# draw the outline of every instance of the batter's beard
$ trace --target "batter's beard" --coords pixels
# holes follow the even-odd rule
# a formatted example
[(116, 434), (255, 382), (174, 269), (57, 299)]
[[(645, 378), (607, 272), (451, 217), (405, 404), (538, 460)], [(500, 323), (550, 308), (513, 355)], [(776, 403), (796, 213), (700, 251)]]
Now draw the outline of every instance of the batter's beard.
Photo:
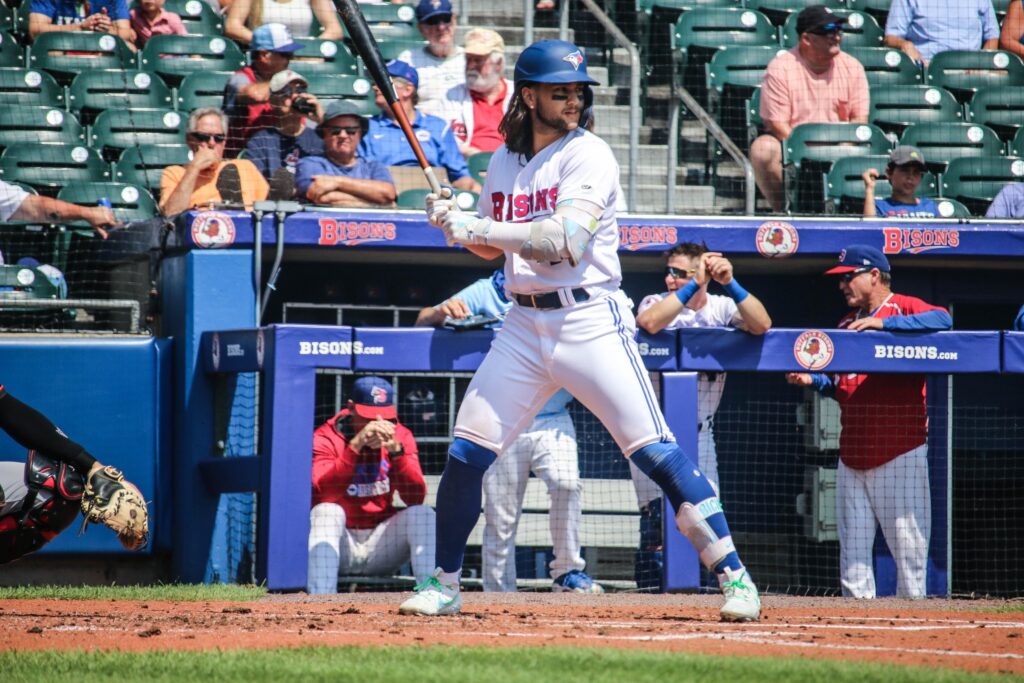
[(539, 122), (553, 130), (561, 133), (565, 133), (573, 131), (579, 126), (578, 121), (570, 123), (558, 116), (550, 117), (538, 107), (535, 111), (536, 116)]

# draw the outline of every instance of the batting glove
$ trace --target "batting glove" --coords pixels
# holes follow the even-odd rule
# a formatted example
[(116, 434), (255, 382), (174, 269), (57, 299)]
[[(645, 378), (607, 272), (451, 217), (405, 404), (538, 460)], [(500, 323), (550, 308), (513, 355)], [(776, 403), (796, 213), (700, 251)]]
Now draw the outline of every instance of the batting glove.
[(457, 209), (457, 205), (454, 197), (454, 192), (452, 188), (448, 187), (442, 187), (440, 194), (431, 193), (426, 196), (426, 212), (430, 223), (436, 227), (442, 227), (445, 215), (449, 212)]
[(449, 244), (454, 243), (466, 245), (487, 245), (486, 236), (492, 224), (491, 219), (479, 217), (475, 215), (457, 210), (451, 210), (446, 213), (441, 227), (444, 231)]

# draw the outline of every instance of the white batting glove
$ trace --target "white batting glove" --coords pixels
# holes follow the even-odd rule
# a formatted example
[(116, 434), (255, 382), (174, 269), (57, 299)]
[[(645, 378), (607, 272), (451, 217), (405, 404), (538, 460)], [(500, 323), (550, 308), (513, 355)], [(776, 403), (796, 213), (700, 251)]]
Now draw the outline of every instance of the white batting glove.
[(451, 210), (446, 213), (441, 226), (450, 244), (455, 243), (466, 245), (486, 245), (486, 235), (493, 221), (487, 218), (482, 218), (472, 214), (457, 210)]
[(444, 216), (449, 212), (458, 208), (454, 198), (454, 191), (448, 187), (442, 187), (440, 194), (431, 193), (426, 196), (426, 212), (430, 223), (436, 227), (441, 227), (444, 220)]

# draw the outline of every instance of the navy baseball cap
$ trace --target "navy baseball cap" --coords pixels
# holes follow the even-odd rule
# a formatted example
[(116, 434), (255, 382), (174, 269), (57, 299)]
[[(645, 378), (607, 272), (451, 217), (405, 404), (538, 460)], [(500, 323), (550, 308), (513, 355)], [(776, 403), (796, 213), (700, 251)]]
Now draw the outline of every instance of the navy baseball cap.
[(890, 272), (889, 262), (882, 252), (874, 247), (862, 244), (854, 244), (848, 246), (839, 253), (839, 265), (827, 271), (826, 275), (844, 274), (864, 269), (878, 268), (881, 272)]
[(375, 376), (367, 376), (356, 380), (350, 397), (354, 404), (354, 412), (363, 418), (370, 419), (382, 418), (388, 420), (398, 418), (394, 404), (394, 393), (392, 385), (382, 378)]
[(260, 26), (252, 32), (252, 39), (250, 43), (250, 52), (265, 51), (281, 53), (292, 53), (303, 49), (304, 44), (295, 42), (290, 31), (283, 23), (269, 23)]
[(420, 0), (415, 10), (417, 22), (421, 23), (435, 16), (442, 15), (453, 15), (453, 9), (450, 0)]
[(411, 65), (403, 61), (393, 60), (387, 63), (387, 69), (389, 74), (393, 77), (401, 78), (411, 83), (414, 87), (418, 89), (419, 79), (416, 69)]
[(823, 33), (838, 29), (847, 22), (846, 18), (837, 15), (822, 4), (807, 6), (797, 15), (796, 28), (797, 36), (806, 32), (815, 33)]

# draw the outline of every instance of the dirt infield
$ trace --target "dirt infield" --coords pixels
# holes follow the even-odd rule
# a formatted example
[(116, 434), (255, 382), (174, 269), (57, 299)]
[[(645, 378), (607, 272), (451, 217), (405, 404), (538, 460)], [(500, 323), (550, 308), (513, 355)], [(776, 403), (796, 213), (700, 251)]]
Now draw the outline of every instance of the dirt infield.
[(463, 615), (434, 619), (400, 616), (396, 610), (399, 594), (344, 594), (330, 597), (272, 596), (249, 603), (94, 602), (54, 600), (12, 600), (0, 602), (0, 649), (99, 649), (120, 650), (243, 648), (310, 645), (370, 645), (455, 644), (496, 646), (574, 645), (696, 652), (716, 655), (810, 657), (944, 667), (965, 670), (1024, 674), (1024, 612), (997, 613), (978, 611), (1006, 603), (883, 600), (867, 602), (814, 598), (766, 597), (762, 621), (751, 624), (724, 624), (717, 621), (718, 598), (711, 596), (496, 594), (466, 593)]

